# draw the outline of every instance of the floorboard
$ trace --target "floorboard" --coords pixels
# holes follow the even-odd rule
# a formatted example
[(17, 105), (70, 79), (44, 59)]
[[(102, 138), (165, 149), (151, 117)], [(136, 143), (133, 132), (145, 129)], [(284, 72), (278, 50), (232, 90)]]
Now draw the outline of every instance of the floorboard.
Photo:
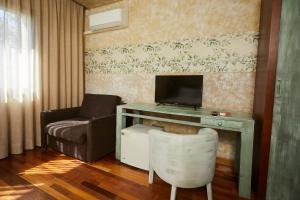
[[(107, 200), (115, 199), (146, 200), (158, 200), (169, 199), (171, 186), (155, 176), (153, 185), (148, 185), (148, 174), (147, 172), (121, 163), (114, 159), (113, 153), (96, 162), (88, 164), (56, 152), (50, 150), (46, 151), (38, 148), (20, 155), (13, 155), (8, 158), (0, 160), (0, 199), (50, 199), (81, 200), (85, 199), (92, 200), (100, 199)], [(233, 171), (231, 163), (218, 158), (215, 176), (213, 183), (213, 194), (214, 200), (239, 200), (237, 193), (237, 177)], [(177, 200), (207, 200), (205, 187), (193, 189), (183, 189), (179, 188), (177, 192)]]

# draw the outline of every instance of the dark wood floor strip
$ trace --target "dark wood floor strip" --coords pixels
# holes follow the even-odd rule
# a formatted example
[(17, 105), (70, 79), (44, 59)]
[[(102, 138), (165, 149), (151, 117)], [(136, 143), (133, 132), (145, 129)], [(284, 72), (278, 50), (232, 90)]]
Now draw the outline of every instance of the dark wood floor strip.
[(112, 199), (116, 199), (118, 196), (113, 193), (110, 192), (102, 188), (98, 187), (98, 186), (85, 181), (84, 180), (81, 184), (86, 187), (99, 193), (107, 197)]
[(85, 198), (82, 198), (79, 196), (73, 193), (66, 188), (61, 186), (57, 184), (54, 184), (50, 186), (52, 187), (52, 188), (64, 195), (69, 197), (71, 199), (82, 200)]

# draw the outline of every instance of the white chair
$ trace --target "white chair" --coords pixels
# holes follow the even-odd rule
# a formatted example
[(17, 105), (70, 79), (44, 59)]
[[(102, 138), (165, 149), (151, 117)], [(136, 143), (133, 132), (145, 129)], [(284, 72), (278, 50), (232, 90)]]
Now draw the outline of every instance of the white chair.
[(212, 194), (211, 183), (213, 179), (215, 170), (216, 150), (217, 152), (218, 135), (215, 130), (208, 128), (204, 128), (199, 130), (198, 134), (194, 135), (184, 135), (168, 133), (160, 130), (153, 130), (149, 131), (150, 162), (149, 171), (149, 184), (153, 183), (154, 171), (164, 181), (172, 185), (170, 200), (175, 200), (176, 196), (176, 187), (185, 188), (192, 188), (201, 187), (206, 185), (208, 199), (212, 200)]

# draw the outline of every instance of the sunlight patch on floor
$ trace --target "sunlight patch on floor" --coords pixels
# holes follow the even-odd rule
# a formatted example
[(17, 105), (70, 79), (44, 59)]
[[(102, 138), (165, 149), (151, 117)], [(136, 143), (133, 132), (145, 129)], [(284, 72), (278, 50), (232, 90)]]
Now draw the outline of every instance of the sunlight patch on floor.
[[(16, 186), (0, 186), (0, 200), (4, 200), (17, 199), (21, 198), (21, 197), (30, 192), (34, 190), (33, 186), (25, 185), (18, 185)], [(38, 184), (41, 185), (43, 184)]]
[(19, 173), (20, 175), (39, 174), (60, 174), (68, 172), (73, 169), (81, 165), (82, 164), (80, 161), (72, 160), (51, 160), (53, 161), (46, 162), (42, 164), (31, 168)]

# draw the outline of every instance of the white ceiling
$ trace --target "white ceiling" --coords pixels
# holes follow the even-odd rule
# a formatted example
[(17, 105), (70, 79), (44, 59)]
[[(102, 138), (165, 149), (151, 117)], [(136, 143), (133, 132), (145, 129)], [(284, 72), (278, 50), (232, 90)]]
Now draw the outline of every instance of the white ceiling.
[(122, 0), (72, 0), (84, 6), (89, 9), (102, 6), (109, 4), (111, 4)]

